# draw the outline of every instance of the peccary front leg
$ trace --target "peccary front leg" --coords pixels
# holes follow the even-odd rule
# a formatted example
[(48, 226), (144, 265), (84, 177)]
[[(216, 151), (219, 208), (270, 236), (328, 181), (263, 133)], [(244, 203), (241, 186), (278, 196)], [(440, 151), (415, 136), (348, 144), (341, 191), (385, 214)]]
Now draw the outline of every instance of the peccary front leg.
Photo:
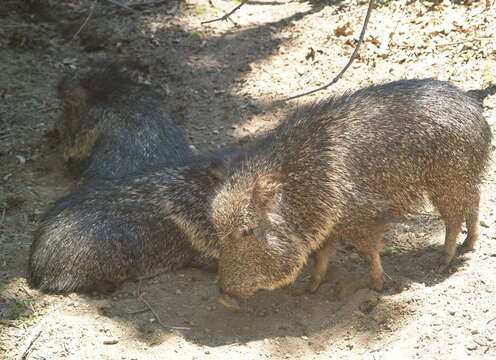
[(368, 264), (369, 272), (371, 283), (372, 288), (379, 291), (383, 289), (384, 283), (384, 273), (380, 257), (379, 249), (382, 243), (383, 233), (379, 234), (375, 234), (370, 238), (363, 237), (357, 238), (352, 242), (354, 246)]
[(372, 288), (378, 291), (382, 290), (384, 283), (384, 273), (380, 257), (380, 252), (376, 250), (370, 252), (366, 254), (365, 258), (368, 263), (369, 269), (369, 276), (370, 274)]
[(307, 289), (308, 292), (312, 293), (316, 292), (325, 278), (326, 273), (328, 267), (329, 259), (338, 247), (339, 243), (331, 240), (326, 242), (324, 246), (312, 254), (313, 262), (310, 268), (311, 281)]

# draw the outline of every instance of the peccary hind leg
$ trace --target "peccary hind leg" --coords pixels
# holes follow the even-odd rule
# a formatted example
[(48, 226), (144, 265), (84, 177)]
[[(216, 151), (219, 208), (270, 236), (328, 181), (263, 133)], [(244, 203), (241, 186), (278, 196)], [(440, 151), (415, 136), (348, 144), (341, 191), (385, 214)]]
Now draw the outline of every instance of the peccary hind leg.
[(455, 255), (456, 251), (457, 243), (457, 238), (461, 230), (463, 220), (455, 218), (445, 220), (446, 231), (444, 249), (440, 259), (440, 266), (439, 271), (444, 271), (448, 266)]
[(440, 186), (433, 194), (431, 198), (434, 204), (438, 210), (445, 223), (446, 232), (443, 252), (440, 258), (439, 272), (445, 271), (456, 254), (457, 242), (457, 238), (461, 231), (463, 221), (467, 222), (468, 235), (465, 241), (464, 246), (469, 249), (473, 248), (479, 236), (479, 205), (480, 193), (478, 187), (467, 186), (462, 188), (444, 187)]
[(480, 234), (479, 211), (480, 194), (480, 190), (478, 188), (474, 196), (473, 201), (471, 205), (467, 210), (466, 224), (467, 228), (467, 236), (463, 244), (463, 251), (469, 251), (474, 250), (475, 245), (479, 238)]

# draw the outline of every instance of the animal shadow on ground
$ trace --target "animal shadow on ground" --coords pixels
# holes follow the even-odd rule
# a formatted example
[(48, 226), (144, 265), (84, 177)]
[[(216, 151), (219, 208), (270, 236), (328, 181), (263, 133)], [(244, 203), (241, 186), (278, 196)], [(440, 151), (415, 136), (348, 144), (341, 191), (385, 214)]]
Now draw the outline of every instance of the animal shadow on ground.
[[(295, 284), (271, 292), (263, 291), (243, 303), (243, 311), (232, 313), (217, 303), (218, 294), (215, 274), (189, 269), (161, 275), (155, 278), (137, 283), (128, 282), (112, 296), (88, 296), (84, 299), (106, 317), (136, 329), (135, 336), (150, 345), (162, 343), (173, 333), (178, 332), (188, 341), (212, 347), (272, 338), (319, 336), (330, 333), (337, 335), (346, 332), (349, 324), (357, 315), (364, 316), (386, 315), (390, 322), (402, 323), (400, 319), (413, 312), (416, 305), (410, 301), (408, 294), (401, 294), (417, 282), (429, 287), (443, 282), (465, 263), (466, 257), (457, 256), (448, 272), (438, 274), (437, 267), (442, 245), (437, 243), (419, 247), (422, 243), (444, 235), (444, 224), (438, 220), (416, 222), (413, 226), (425, 230), (425, 226), (436, 231), (427, 235), (422, 231), (409, 232), (411, 237), (424, 236), (424, 240), (407, 247), (396, 238), (389, 234), (386, 240), (386, 252), (382, 257), (385, 271), (390, 277), (385, 290), (379, 293), (364, 286), (364, 279), (368, 279), (367, 268), (363, 260), (347, 248), (341, 249), (331, 261), (326, 280), (315, 294), (310, 294), (305, 291), (309, 276), (305, 268)], [(381, 329), (383, 322), (368, 321), (362, 330), (371, 336)], [(161, 320), (162, 325), (150, 321), (151, 314), (140, 298), (145, 299)], [(393, 233), (404, 231), (396, 228)]]

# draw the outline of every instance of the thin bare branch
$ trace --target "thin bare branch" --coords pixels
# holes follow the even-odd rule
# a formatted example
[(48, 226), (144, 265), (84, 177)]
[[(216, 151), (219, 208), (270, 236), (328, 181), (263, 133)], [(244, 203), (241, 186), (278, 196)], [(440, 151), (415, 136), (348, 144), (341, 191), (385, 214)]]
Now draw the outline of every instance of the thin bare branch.
[(286, 98), (281, 100), (275, 103), (277, 104), (305, 96), (315, 93), (322, 90), (326, 89), (337, 82), (351, 65), (358, 53), (360, 47), (362, 43), (369, 20), (374, 4), (374, 0), (370, 0), (368, 8), (364, 22), (359, 39), (354, 51), (351, 56), (347, 64), (341, 71), (332, 81), (325, 85), (307, 92), (297, 95)]
[(214, 19), (202, 22), (201, 24), (203, 25), (209, 23), (228, 20), (230, 16), (245, 4), (250, 0), (243, 0), (242, 2), (228, 13), (223, 16), (219, 18)]
[(87, 17), (81, 26), (71, 39), (74, 40), (75, 40), (82, 30), (86, 25), (91, 17), (92, 16), (97, 4), (98, 0), (95, 0), (91, 7), (90, 11)]
[(164, 324), (161, 320), (159, 316), (156, 312), (148, 302), (143, 296), (140, 296), (139, 298), (149, 309), (153, 314), (159, 324), (163, 327), (167, 329), (184, 330), (191, 330), (191, 328), (187, 327), (183, 327), (171, 326)]

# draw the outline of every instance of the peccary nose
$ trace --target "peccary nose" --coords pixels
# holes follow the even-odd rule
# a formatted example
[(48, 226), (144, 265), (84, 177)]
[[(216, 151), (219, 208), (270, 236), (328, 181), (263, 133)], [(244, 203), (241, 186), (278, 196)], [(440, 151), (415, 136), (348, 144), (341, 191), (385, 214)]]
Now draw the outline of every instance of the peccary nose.
[(239, 311), (242, 309), (241, 308), (236, 299), (235, 299), (231, 296), (226, 294), (222, 294), (218, 301), (221, 304), (228, 308), (229, 310), (234, 311)]

